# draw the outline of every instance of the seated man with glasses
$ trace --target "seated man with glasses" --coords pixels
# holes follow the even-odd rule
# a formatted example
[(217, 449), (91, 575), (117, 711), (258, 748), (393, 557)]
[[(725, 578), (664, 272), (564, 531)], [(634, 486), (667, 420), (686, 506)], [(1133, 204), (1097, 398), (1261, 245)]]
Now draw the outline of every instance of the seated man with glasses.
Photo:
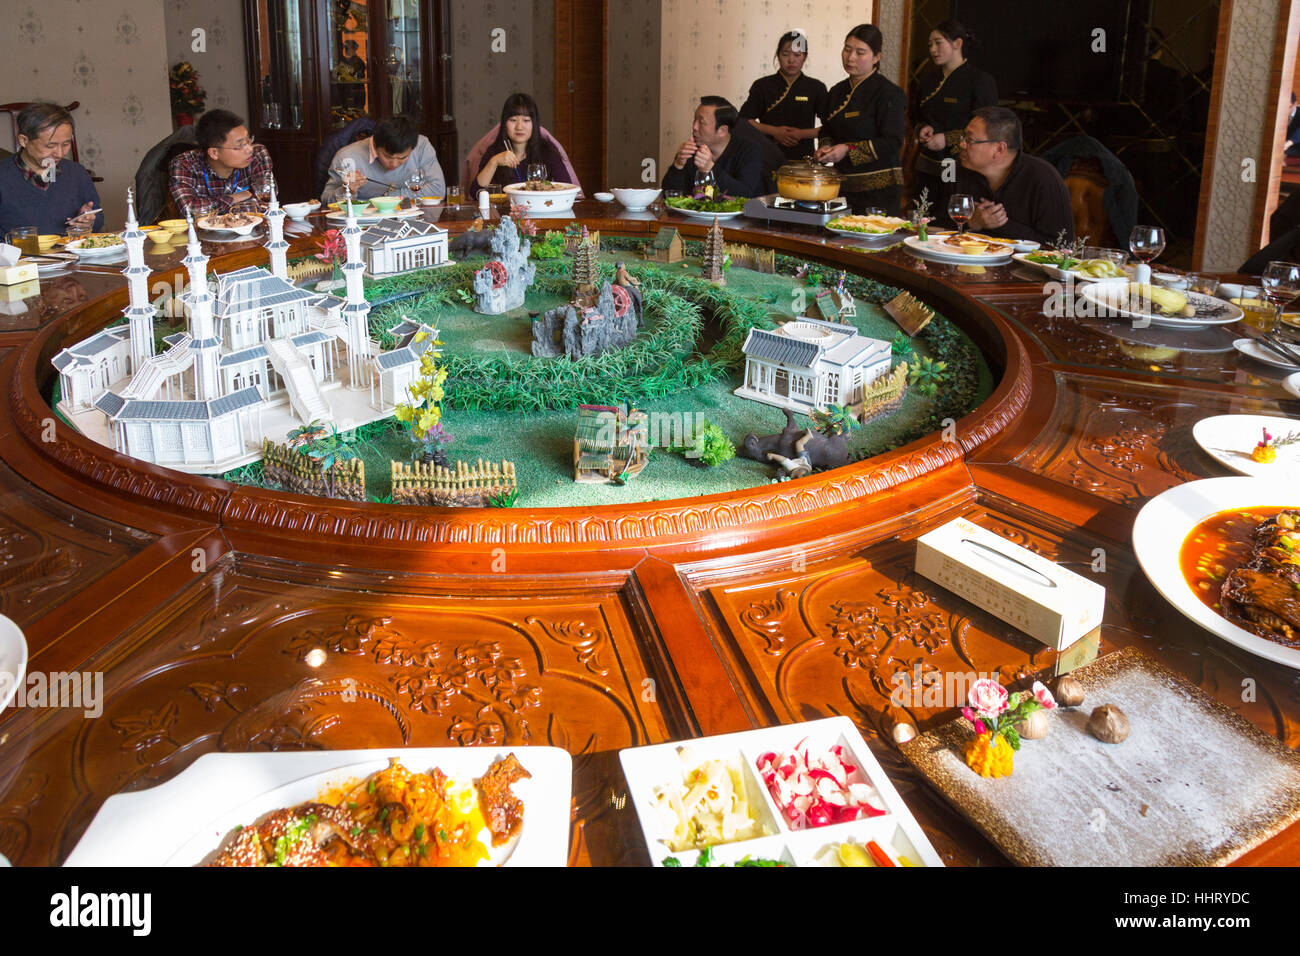
[(960, 162), (953, 177), (945, 172), (941, 177), (944, 191), (935, 207), (941, 225), (954, 226), (947, 213), (948, 200), (953, 195), (971, 195), (975, 200), (975, 210), (968, 223), (969, 230), (1002, 238), (1032, 240), (1051, 245), (1063, 230), (1068, 240), (1074, 237), (1070, 195), (1064, 180), (1050, 163), (1022, 152), (1022, 124), (1015, 113), (1003, 107), (983, 107), (974, 111), (961, 139)]
[(96, 189), (88, 172), (71, 158), (73, 139), (73, 118), (64, 108), (48, 102), (36, 102), (23, 110), (16, 116), (18, 153), (0, 163), (0, 240), (11, 229), (26, 225), (35, 226), (38, 233), (63, 234), (71, 228), (102, 228), (104, 219)]
[(273, 173), (271, 159), (265, 147), (254, 142), (242, 119), (229, 110), (210, 110), (200, 118), (195, 128), (199, 149), (183, 153), (172, 161), (170, 169), (170, 193), (179, 215), (190, 213), (196, 218), (210, 214), (223, 214), (243, 209), (258, 210), (257, 195), (270, 183)]

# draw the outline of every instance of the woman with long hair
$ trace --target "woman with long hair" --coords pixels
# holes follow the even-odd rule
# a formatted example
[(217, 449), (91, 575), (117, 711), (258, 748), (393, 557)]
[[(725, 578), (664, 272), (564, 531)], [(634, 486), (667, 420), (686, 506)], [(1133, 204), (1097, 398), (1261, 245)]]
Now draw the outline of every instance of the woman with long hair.
[(779, 146), (787, 159), (798, 159), (812, 155), (818, 117), (825, 117), (827, 89), (824, 83), (803, 74), (802, 70), (808, 54), (806, 37), (798, 31), (784, 33), (779, 39), (775, 59), (779, 68), (776, 73), (756, 80), (751, 86), (748, 97), (740, 111), (740, 117), (752, 120), (754, 126)]
[(913, 195), (928, 187), (931, 201), (940, 193), (944, 159), (957, 161), (962, 133), (977, 108), (997, 105), (996, 83), (990, 75), (966, 60), (976, 42), (972, 34), (958, 21), (949, 19), (940, 23), (930, 32), (928, 44), (929, 56), (935, 68), (926, 72), (916, 84), (912, 121), (918, 144)]
[(539, 163), (547, 166), (547, 179), (577, 183), (563, 149), (541, 125), (536, 102), (530, 95), (521, 92), (510, 95), (502, 107), (500, 126), (483, 152), (466, 197), (474, 200), (483, 190), (498, 191), (507, 184), (526, 182), (529, 165)]
[(906, 130), (906, 98), (901, 88), (884, 77), (879, 70), (883, 38), (880, 30), (872, 24), (860, 24), (847, 34), (842, 52), (842, 64), (848, 77), (829, 90), (827, 117), (819, 133), (820, 147), (814, 155), (815, 160), (832, 163), (845, 177), (841, 190), (856, 213), (874, 207), (883, 209), (887, 215), (898, 215), (901, 203), (902, 170), (900, 164), (900, 153)]

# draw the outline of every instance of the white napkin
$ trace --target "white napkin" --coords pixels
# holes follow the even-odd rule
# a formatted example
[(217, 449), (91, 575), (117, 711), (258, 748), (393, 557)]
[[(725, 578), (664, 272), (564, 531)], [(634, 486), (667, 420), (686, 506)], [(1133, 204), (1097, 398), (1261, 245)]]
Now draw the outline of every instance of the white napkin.
[(15, 265), (22, 253), (22, 250), (15, 246), (4, 243), (0, 243), (0, 267), (7, 267)]

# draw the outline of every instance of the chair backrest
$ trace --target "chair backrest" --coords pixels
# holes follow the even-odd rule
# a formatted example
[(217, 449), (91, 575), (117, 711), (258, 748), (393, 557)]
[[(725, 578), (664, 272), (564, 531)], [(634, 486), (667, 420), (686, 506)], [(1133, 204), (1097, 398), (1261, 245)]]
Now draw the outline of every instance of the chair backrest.
[(1075, 236), (1090, 236), (1090, 243), (1107, 248), (1118, 248), (1119, 244), (1109, 221), (1104, 202), (1105, 193), (1108, 183), (1097, 160), (1090, 157), (1079, 157), (1074, 163), (1065, 179), (1070, 194)]
[(351, 121), (344, 127), (325, 138), (315, 157), (314, 166), (313, 196), (319, 198), (327, 185), (330, 174), (330, 164), (335, 154), (342, 148), (370, 135), (376, 126), (376, 121), (368, 116), (363, 115)]
[[(9, 113), (14, 152), (18, 151), (18, 117), (21, 112), (33, 104), (33, 102), (17, 102), (0, 105), (0, 113)], [(79, 157), (76, 140), (74, 124), (74, 132), (71, 149), (72, 158), (74, 162), (79, 162)], [(70, 114), (80, 106), (79, 101), (75, 101), (64, 107)]]

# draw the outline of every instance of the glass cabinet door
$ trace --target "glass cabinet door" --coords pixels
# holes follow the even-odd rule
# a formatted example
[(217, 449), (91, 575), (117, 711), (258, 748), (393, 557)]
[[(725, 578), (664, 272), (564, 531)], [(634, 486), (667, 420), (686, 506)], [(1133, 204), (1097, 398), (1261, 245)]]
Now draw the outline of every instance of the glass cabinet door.
[(422, 91), (422, 51), (420, 31), (420, 0), (379, 0), (387, 8), (386, 53), (383, 59), (386, 75), (382, 90), (388, 99), (386, 112), (393, 115), (402, 114), (418, 118), (423, 114)]
[(303, 128), (304, 120), (303, 89), (303, 29), (299, 0), (256, 0), (256, 29), (255, 74), (259, 88), (260, 112), (251, 119), (265, 129), (299, 130)]
[(368, 5), (360, 0), (326, 0), (329, 10), (327, 26), (329, 81), (329, 128), (337, 129), (366, 114), (377, 115), (376, 104), (371, 102), (370, 64), (375, 62)]

